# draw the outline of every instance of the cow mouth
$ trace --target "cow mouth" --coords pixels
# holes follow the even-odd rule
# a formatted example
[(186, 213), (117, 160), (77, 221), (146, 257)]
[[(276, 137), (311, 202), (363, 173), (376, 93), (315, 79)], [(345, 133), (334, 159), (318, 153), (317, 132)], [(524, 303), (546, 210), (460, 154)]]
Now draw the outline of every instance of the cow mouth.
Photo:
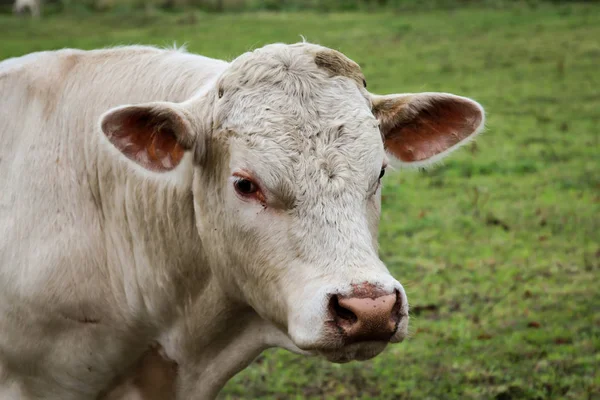
[(345, 340), (344, 336), (332, 329), (332, 326), (327, 326), (326, 333), (322, 339), (316, 343), (306, 344), (302, 347), (299, 343), (295, 343), (298, 348), (303, 354), (318, 355), (323, 357), (329, 361), (335, 363), (346, 363), (352, 361), (361, 361), (368, 360), (378, 355), (386, 348), (388, 344), (393, 344), (403, 342), (408, 335), (408, 315), (403, 313), (393, 335), (387, 340), (371, 340), (355, 342), (350, 342)]
[(385, 349), (389, 342), (385, 341), (373, 341), (367, 342), (356, 343), (336, 349), (321, 349), (316, 351), (316, 353), (322, 356), (332, 363), (346, 363), (352, 361), (364, 361), (373, 358), (379, 354)]

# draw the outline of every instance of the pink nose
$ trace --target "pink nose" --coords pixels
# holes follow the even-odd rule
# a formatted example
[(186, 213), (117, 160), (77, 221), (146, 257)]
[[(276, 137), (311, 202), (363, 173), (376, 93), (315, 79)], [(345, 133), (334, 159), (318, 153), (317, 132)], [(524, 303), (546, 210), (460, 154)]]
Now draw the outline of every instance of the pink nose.
[(344, 337), (345, 344), (366, 341), (389, 341), (395, 332), (400, 318), (401, 298), (398, 291), (388, 294), (382, 294), (380, 290), (370, 286), (370, 290), (364, 290), (365, 286), (348, 296), (332, 295), (329, 308), (337, 327)]

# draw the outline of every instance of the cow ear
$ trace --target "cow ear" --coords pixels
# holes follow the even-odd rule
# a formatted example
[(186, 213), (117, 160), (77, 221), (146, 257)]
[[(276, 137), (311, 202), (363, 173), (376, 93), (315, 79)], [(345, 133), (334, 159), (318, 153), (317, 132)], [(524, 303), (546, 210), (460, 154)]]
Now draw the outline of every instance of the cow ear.
[(122, 153), (128, 158), (149, 170), (159, 172), (165, 172), (174, 169), (181, 161), (185, 151), (192, 148), (194, 141), (194, 134), (190, 119), (185, 111), (178, 103), (156, 102), (147, 104), (122, 106), (110, 110), (101, 117), (100, 124), (102, 130), (110, 142)]
[(379, 121), (384, 140), (386, 150), (403, 163), (416, 166), (427, 165), (444, 157), (474, 137), (480, 132), (484, 124), (484, 111), (480, 104), (467, 98), (444, 93), (422, 93), (381, 96), (372, 96), (373, 112)]

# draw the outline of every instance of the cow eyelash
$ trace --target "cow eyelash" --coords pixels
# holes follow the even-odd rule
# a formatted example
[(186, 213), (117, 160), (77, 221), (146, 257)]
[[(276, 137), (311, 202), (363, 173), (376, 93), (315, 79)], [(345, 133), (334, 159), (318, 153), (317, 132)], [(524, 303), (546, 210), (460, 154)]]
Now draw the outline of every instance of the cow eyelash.
[(386, 171), (386, 167), (382, 167), (380, 171), (380, 173), (377, 180), (373, 186), (371, 186), (371, 188), (368, 193), (368, 197), (370, 197), (374, 196), (381, 185), (381, 181)]

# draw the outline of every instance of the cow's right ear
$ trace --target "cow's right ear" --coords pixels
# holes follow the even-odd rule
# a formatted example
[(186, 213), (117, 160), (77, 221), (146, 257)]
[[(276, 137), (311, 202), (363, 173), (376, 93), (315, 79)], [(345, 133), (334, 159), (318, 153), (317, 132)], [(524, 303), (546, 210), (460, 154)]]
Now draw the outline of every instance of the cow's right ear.
[(101, 129), (112, 144), (129, 159), (149, 170), (159, 172), (165, 172), (174, 169), (181, 161), (186, 150), (190, 150), (194, 143), (194, 134), (190, 118), (180, 104), (160, 102), (146, 104), (121, 106), (110, 110), (103, 115), (100, 120)]

